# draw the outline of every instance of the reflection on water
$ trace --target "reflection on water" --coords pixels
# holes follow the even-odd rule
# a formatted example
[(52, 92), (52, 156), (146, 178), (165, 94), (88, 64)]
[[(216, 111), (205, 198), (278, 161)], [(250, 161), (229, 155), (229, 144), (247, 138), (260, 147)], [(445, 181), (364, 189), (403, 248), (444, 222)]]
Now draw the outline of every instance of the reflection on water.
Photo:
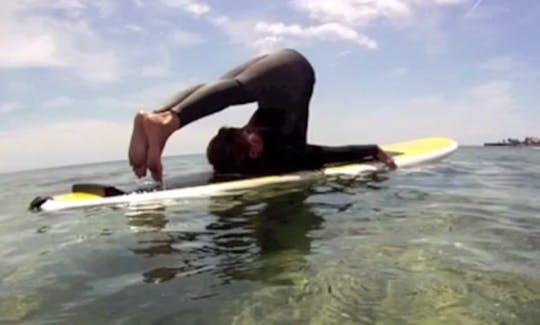
[[(20, 174), (2, 178), (0, 224), (0, 323), (55, 324), (459, 324), (537, 324), (540, 316), (540, 206), (537, 198), (540, 181), (540, 151), (502, 151), (464, 148), (445, 162), (384, 174), (373, 174), (366, 178), (342, 178), (271, 187), (226, 198), (192, 200), (134, 210), (112, 209), (90, 209), (51, 214), (25, 214), (26, 202), (35, 195), (60, 191), (70, 179), (80, 181), (80, 175), (91, 175), (110, 183), (127, 183), (131, 175), (114, 164), (76, 168), (60, 172)], [(199, 166), (201, 162), (178, 158), (176, 174), (191, 174), (186, 166)]]
[(282, 269), (273, 269), (274, 263), (264, 267), (265, 260), (277, 252), (290, 251), (298, 255), (309, 254), (311, 246), (310, 231), (320, 229), (323, 218), (311, 210), (310, 205), (304, 201), (310, 196), (310, 187), (300, 191), (296, 188), (294, 192), (282, 187), (282, 189), (270, 188), (264, 193), (233, 198), (212, 198), (208, 204), (208, 211), (213, 218), (201, 231), (171, 231), (165, 228), (169, 222), (166, 209), (138, 212), (128, 216), (128, 224), (136, 230), (137, 246), (129, 249), (134, 253), (149, 257), (155, 257), (159, 255), (169, 255), (177, 257), (167, 264), (160, 265), (143, 273), (144, 281), (158, 283), (207, 271), (211, 272), (225, 283), (232, 280), (250, 280), (264, 281), (265, 276), (269, 278), (274, 274), (282, 274)]

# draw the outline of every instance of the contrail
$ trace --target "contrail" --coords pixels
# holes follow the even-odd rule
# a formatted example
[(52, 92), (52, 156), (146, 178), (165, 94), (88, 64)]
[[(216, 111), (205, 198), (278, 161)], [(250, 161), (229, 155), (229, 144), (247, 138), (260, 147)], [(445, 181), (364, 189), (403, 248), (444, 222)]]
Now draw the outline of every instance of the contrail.
[(466, 18), (472, 14), (483, 1), (484, 0), (477, 0), (475, 4), (470, 8), (464, 16)]

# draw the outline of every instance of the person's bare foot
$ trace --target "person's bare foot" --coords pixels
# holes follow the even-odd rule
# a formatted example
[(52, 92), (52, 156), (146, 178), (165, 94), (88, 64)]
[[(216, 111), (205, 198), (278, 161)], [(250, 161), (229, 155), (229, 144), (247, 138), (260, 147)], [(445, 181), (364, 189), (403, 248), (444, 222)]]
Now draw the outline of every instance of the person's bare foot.
[[(140, 117), (136, 116), (136, 120), (139, 124), (144, 138), (140, 143), (144, 144), (144, 150), (138, 150), (136, 145), (134, 151), (134, 161), (139, 163), (138, 167), (135, 171), (138, 177), (141, 169), (145, 169), (141, 174), (146, 176), (146, 169), (150, 171), (154, 180), (161, 182), (163, 171), (161, 157), (164, 148), (168, 138), (180, 127), (180, 122), (176, 114), (169, 112), (163, 112), (159, 113), (140, 113)], [(137, 160), (141, 158), (139, 154), (144, 151), (143, 160)]]
[(143, 126), (144, 112), (139, 112), (135, 116), (133, 124), (133, 129), (131, 138), (130, 143), (128, 156), (129, 158), (129, 162), (134, 172), (138, 177), (142, 177), (146, 176), (146, 160), (148, 148), (148, 143), (145, 132)]

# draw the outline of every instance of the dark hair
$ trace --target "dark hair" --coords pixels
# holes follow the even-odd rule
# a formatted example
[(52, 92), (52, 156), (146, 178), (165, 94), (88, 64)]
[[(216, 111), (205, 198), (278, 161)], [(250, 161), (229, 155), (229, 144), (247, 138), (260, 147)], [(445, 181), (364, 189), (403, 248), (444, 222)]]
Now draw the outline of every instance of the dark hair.
[(214, 172), (220, 174), (245, 174), (262, 175), (296, 171), (303, 169), (320, 168), (319, 164), (311, 159), (306, 155), (305, 146), (292, 143), (285, 137), (274, 131), (263, 128), (257, 128), (257, 132), (262, 138), (264, 142), (264, 153), (258, 158), (250, 158), (248, 151), (248, 147), (242, 135), (242, 129), (236, 128), (222, 127), (209, 143), (206, 152), (209, 163), (213, 165)]
[(214, 137), (212, 138), (207, 147), (207, 158), (209, 162), (213, 167), (215, 172), (222, 173), (244, 173), (248, 168), (250, 160), (247, 148), (242, 137), (242, 129), (236, 128), (222, 127)]

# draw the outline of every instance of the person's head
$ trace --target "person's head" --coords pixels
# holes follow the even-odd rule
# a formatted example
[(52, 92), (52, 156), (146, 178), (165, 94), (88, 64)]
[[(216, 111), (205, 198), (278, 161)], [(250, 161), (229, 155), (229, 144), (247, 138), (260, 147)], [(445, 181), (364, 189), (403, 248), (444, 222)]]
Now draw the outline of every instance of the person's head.
[(207, 147), (207, 159), (217, 173), (243, 173), (252, 172), (258, 161), (262, 158), (264, 150), (264, 143), (263, 138), (257, 129), (249, 127), (241, 128), (236, 128), (222, 127), (209, 143)]

